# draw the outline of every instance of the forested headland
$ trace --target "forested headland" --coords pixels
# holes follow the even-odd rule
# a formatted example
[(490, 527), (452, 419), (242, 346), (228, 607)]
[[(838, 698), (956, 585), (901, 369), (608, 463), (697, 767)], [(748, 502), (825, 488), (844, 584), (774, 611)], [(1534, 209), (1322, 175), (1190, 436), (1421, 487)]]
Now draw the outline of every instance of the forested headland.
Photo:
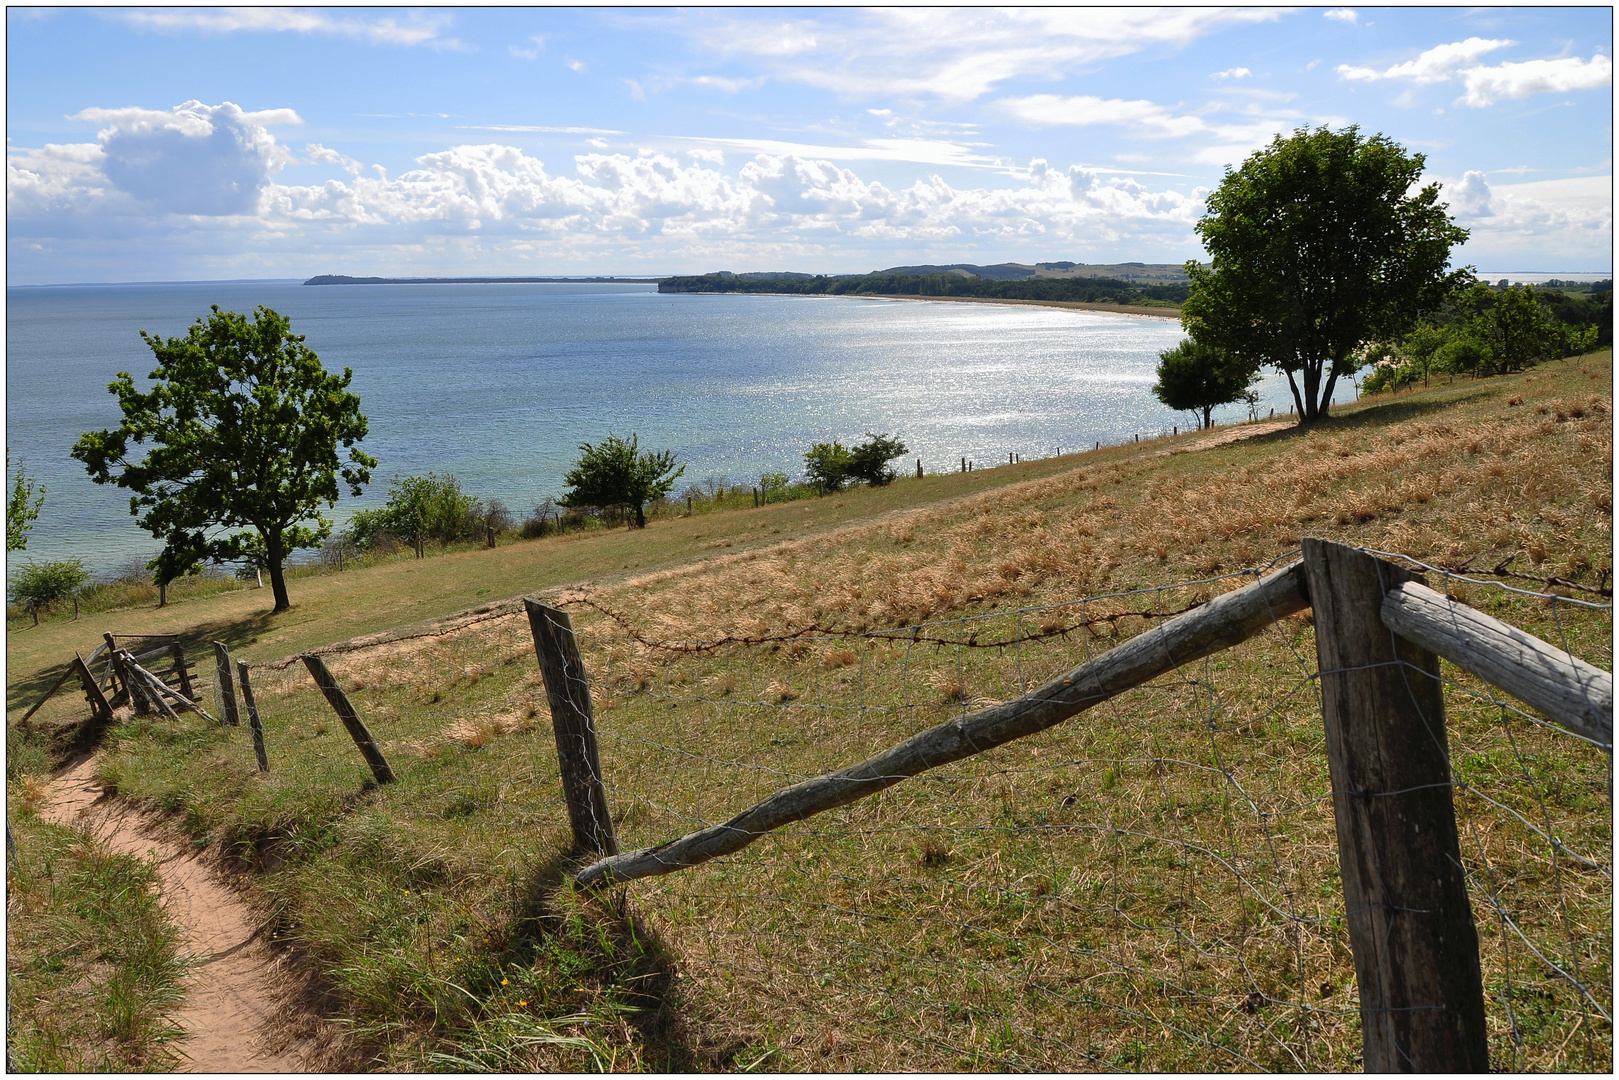
[(902, 296), (947, 297), (1098, 303), (1175, 308), (1187, 297), (1189, 287), (1183, 283), (1150, 283), (1103, 277), (1030, 277), (1019, 280), (1000, 280), (954, 272), (932, 273), (905, 273), (886, 271), (862, 275), (712, 274), (664, 278), (658, 282), (659, 293), (763, 293), (809, 295)]

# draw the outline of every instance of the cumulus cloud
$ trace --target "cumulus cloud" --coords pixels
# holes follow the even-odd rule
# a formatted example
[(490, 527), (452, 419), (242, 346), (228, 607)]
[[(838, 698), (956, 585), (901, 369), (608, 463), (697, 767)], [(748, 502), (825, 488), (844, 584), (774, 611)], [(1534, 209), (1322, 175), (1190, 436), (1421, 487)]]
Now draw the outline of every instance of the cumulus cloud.
[(1467, 92), (1461, 100), (1471, 107), (1483, 107), (1502, 99), (1519, 98), (1537, 93), (1559, 93), (1608, 86), (1612, 80), (1612, 63), (1609, 57), (1597, 54), (1588, 62), (1575, 57), (1502, 64), (1494, 67), (1480, 66), (1462, 71)]
[(1252, 74), (1249, 68), (1243, 67), (1235, 67), (1215, 73), (1212, 77), (1219, 80), (1229, 79), (1239, 79), (1248, 77)]
[(1478, 217), (1488, 215), (1490, 211), (1491, 191), (1484, 171), (1473, 170), (1465, 173), (1460, 183), (1445, 186), (1444, 190), (1452, 210), (1460, 217)]
[(1549, 257), (1563, 264), (1609, 265), (1612, 251), (1612, 176), (1579, 177), (1514, 184), (1485, 185), (1483, 173), (1467, 173), (1460, 184), (1445, 186), (1454, 204), (1463, 203), (1470, 217), (1464, 220), (1472, 235), (1459, 254), (1462, 260), (1482, 264), (1527, 260), (1527, 265), (1544, 265)]
[(114, 187), (164, 212), (211, 216), (255, 213), (261, 192), (291, 157), (265, 126), (302, 123), (291, 109), (247, 113), (229, 101), (211, 107), (193, 99), (167, 112), (137, 108), (106, 109), (88, 108), (70, 118), (108, 125), (98, 132), (102, 172)]
[(1344, 8), (1335, 8), (1322, 13), (1325, 18), (1353, 24), (1358, 23), (1359, 15), (1354, 9)]
[(1354, 81), (1398, 80), (1420, 86), (1443, 82), (1454, 78), (1459, 69), (1489, 52), (1514, 44), (1512, 40), (1471, 37), (1464, 41), (1440, 45), (1425, 51), (1412, 60), (1380, 70), (1370, 67), (1341, 65), (1336, 69), (1341, 78)]

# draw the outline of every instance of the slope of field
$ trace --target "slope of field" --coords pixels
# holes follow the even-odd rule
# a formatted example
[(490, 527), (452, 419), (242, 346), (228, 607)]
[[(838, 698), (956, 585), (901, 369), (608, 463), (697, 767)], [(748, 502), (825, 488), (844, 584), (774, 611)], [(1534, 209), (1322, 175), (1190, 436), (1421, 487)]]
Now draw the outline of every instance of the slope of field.
[[(11, 635), (10, 716), (18, 717), (62, 653), (92, 648), (102, 629), (224, 638), (253, 668), (272, 769), (258, 774), (245, 735), (201, 722), (128, 718), (107, 733), (99, 772), (118, 797), (159, 811), (244, 882), (281, 942), (318, 981), (355, 1065), (376, 1068), (1334, 1070), (1356, 1068), (1359, 1042), (1307, 615), (1060, 727), (774, 834), (731, 858), (594, 895), (577, 894), (545, 698), (525, 620), (503, 599), (548, 590), (580, 629), (616, 829), (625, 848), (656, 843), (728, 816), (786, 783), (848, 764), (931, 724), (1005, 698), (1177, 611), (1239, 584), (1316, 534), (1454, 567), (1525, 574), (1514, 585), (1599, 600), (1611, 580), (1611, 357), (1604, 353), (1516, 375), (1365, 402), (1312, 429), (1275, 429), (1195, 450), (1224, 431), (656, 526), (644, 533), (571, 537), (300, 582), (291, 617), (270, 620), (262, 594), (237, 594)], [(1470, 886), (1481, 936), (1494, 1066), (1509, 1069), (1595, 1069), (1611, 1057), (1611, 772), (1606, 754), (1495, 706), (1471, 679), (1448, 670), (1447, 706)], [(388, 755), (399, 782), (378, 788), (292, 653), (480, 605), (487, 616), (453, 631), (334, 651), (327, 662)], [(1612, 614), (1452, 581), (1459, 597), (1611, 669)], [(37, 785), (38, 749), (27, 749), (9, 783)], [(39, 715), (60, 724), (82, 705), (64, 695)]]

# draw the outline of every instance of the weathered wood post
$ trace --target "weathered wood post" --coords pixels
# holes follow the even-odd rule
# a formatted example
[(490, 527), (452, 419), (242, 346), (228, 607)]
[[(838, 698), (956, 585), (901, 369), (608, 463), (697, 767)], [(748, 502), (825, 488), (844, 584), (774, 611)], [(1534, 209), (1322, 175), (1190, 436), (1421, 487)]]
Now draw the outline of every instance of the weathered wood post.
[(312, 654), (303, 654), (301, 658), (328, 702), (337, 714), (370, 767), (378, 783), (383, 784), (392, 782), (397, 778), (369, 732), (320, 658)]
[(1365, 1069), (1369, 1072), (1485, 1072), (1489, 1065), (1477, 938), (1461, 866), (1437, 656), (1391, 632), (1379, 617), (1387, 591), (1418, 576), (1352, 548), (1314, 538), (1303, 539), (1304, 560), (1315, 623), (1322, 703), (1347, 920), (1359, 984)]
[(569, 616), (565, 612), (525, 599), (537, 656), (548, 695), (565, 798), (576, 845), (585, 850), (614, 855), (619, 853), (603, 785), (588, 682)]
[(920, 479), (924, 477), (924, 474), (922, 462), (918, 457), (916, 465), (916, 478)]
[(214, 641), (216, 660), (216, 681), (221, 702), (221, 726), (239, 726), (239, 715), (233, 687), (233, 678), (230, 666), (231, 662), (227, 647), (222, 642)]
[(124, 652), (117, 647), (114, 637), (111, 633), (104, 633), (112, 667), (117, 674), (127, 700), (138, 715), (145, 715), (151, 711), (145, 690), (130, 673), (127, 666)]
[(25, 725), (28, 721), (57, 691), (66, 681), (76, 673), (76, 667), (70, 663), (52, 686), (24, 715), (17, 723), (18, 728)]
[(184, 652), (177, 638), (170, 646), (170, 650), (178, 680), (181, 693), (189, 699), (196, 700), (190, 680), (188, 667)]
[(245, 661), (237, 661), (237, 668), (243, 700), (247, 710), (254, 749), (260, 771), (268, 773), (269, 769), (262, 727), (251, 690), (248, 665)]
[(79, 654), (75, 653), (74, 666), (84, 687), (86, 695), (97, 718), (104, 722), (110, 722), (113, 716), (112, 709), (90, 669)]

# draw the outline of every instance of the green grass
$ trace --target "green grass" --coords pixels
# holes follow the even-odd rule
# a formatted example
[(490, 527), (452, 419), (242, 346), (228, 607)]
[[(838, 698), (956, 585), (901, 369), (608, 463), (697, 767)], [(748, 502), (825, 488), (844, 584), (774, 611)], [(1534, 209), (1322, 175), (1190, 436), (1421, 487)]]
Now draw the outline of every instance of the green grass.
[[(186, 963), (178, 953), (179, 930), (161, 908), (156, 895), (157, 875), (151, 866), (133, 857), (109, 853), (80, 831), (43, 822), (27, 810), (12, 819), (17, 848), (7, 876), (8, 936), (9, 1068), (22, 1072), (128, 1072), (173, 1070), (182, 1060), (175, 1050), (181, 1034), (170, 1018), (182, 999)], [(23, 791), (10, 791), (11, 806), (28, 803)]]
[[(253, 672), (273, 771), (257, 774), (247, 736), (188, 720), (123, 722), (108, 732), (103, 775), (245, 871), (277, 915), (275, 930), (323, 980), (358, 1064), (376, 1068), (1280, 1070), (1356, 1068), (1359, 1037), (1313, 671), (1313, 626), (1303, 617), (1055, 729), (776, 833), (730, 858), (593, 897), (578, 896), (544, 696), (525, 622), (517, 617), (329, 657), (329, 664), (400, 776), (379, 789), (301, 666)], [(1197, 436), (794, 503), (659, 522), (643, 533), (577, 534), (308, 580), (291, 615), (241, 628), (240, 594), (129, 614), (126, 630), (227, 634), (241, 656), (263, 663), (301, 648), (587, 577), (590, 597), (651, 640), (770, 635), (822, 626), (812, 639), (688, 654), (644, 647), (589, 607), (573, 604), (595, 697), (609, 798), (625, 846), (659, 842), (731, 814), (793, 779), (844, 765), (984, 700), (1004, 699), (1169, 613), (1238, 582), (1195, 584), (1064, 607), (1065, 601), (1229, 573), (1280, 557), (1308, 533), (1478, 568), (1500, 562), (1594, 586), (1611, 567), (1611, 387), (1605, 354), (1514, 377), (1371, 400), (1322, 426), (1181, 455)], [(1608, 757), (1454, 690), (1447, 697), (1465, 857), (1482, 941), (1494, 1065), (1521, 1070), (1594, 1068), (1611, 1056), (1612, 1030), (1493, 917), (1494, 895), (1538, 949), (1580, 973), (1610, 1011), (1612, 875), (1550, 852), (1538, 828), (1600, 867), (1612, 867)], [(1463, 599), (1611, 667), (1612, 617), (1460, 585)], [(13, 638), (12, 715), (29, 703), (22, 690), (73, 638), (54, 624)], [(968, 618), (930, 633), (956, 644), (867, 639), (862, 631)], [(1005, 650), (971, 647), (977, 641), (1046, 634)]]

